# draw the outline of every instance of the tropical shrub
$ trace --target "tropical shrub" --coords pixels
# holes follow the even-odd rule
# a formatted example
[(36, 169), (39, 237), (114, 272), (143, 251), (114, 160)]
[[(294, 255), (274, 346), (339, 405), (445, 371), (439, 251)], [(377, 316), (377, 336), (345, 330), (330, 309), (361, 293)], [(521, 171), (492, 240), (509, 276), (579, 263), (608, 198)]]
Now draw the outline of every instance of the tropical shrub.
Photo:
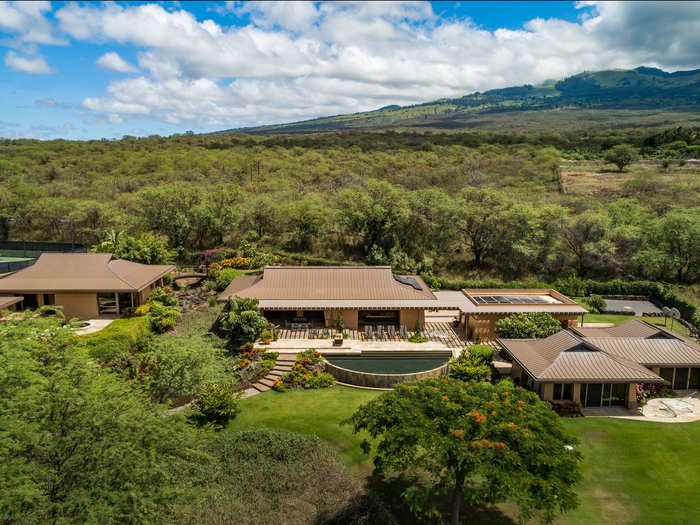
[(211, 382), (203, 385), (191, 407), (190, 419), (201, 426), (208, 424), (213, 425), (215, 429), (223, 428), (229, 420), (234, 418), (237, 414), (239, 410), (239, 395), (235, 390), (232, 382), (217, 383)]
[(113, 230), (107, 233), (105, 240), (91, 247), (91, 252), (106, 253), (111, 253), (118, 258), (144, 264), (168, 264), (172, 262), (176, 252), (169, 249), (167, 239), (148, 233), (142, 233), (137, 236), (128, 236), (122, 231), (117, 232)]
[(336, 330), (341, 333), (344, 331), (345, 327), (344, 319), (343, 319), (342, 315), (338, 317), (336, 324)]
[(227, 338), (231, 347), (238, 349), (244, 344), (251, 343), (257, 339), (261, 333), (268, 325), (267, 319), (259, 313), (258, 306), (258, 301), (254, 299), (241, 298), (236, 296), (230, 299), (228, 309), (223, 311), (218, 319), (217, 323), (226, 333)]
[(544, 338), (558, 332), (562, 329), (561, 323), (549, 314), (540, 312), (530, 312), (526, 313), (515, 313), (503, 319), (498, 320), (496, 324), (496, 331), (501, 338)]
[(158, 302), (152, 302), (147, 317), (149, 321), (151, 329), (156, 333), (164, 333), (171, 330), (174, 330), (181, 316), (181, 314), (177, 308), (164, 305)]
[(278, 391), (284, 391), (288, 388), (303, 388), (307, 389), (324, 388), (333, 386), (335, 379), (332, 375), (322, 371), (323, 367), (322, 363), (324, 359), (321, 354), (313, 349), (309, 349), (298, 354), (291, 371), (275, 381), (273, 388)]
[(448, 361), (449, 369), (449, 376), (456, 379), (467, 382), (472, 381), (485, 381), (495, 377), (496, 371), (493, 365), (493, 349), (486, 345), (473, 345), (467, 349), (462, 351), (458, 357), (453, 357)]
[(172, 294), (172, 290), (168, 287), (160, 288), (162, 287), (156, 287), (151, 294), (148, 299), (148, 303), (158, 302), (165, 306), (176, 306), (178, 303), (177, 298)]
[(232, 257), (234, 258), (223, 259), (220, 264), (222, 268), (227, 268), (246, 269), (250, 267), (251, 259), (247, 257)]
[(106, 327), (98, 332), (81, 336), (77, 338), (78, 343), (86, 349), (91, 358), (107, 363), (112, 362), (117, 355), (136, 353), (143, 351), (148, 348), (152, 335), (148, 318), (144, 317), (136, 317), (128, 319), (124, 318), (115, 320)]
[(591, 311), (598, 313), (602, 312), (606, 306), (605, 300), (599, 295), (594, 294), (586, 299), (586, 302)]

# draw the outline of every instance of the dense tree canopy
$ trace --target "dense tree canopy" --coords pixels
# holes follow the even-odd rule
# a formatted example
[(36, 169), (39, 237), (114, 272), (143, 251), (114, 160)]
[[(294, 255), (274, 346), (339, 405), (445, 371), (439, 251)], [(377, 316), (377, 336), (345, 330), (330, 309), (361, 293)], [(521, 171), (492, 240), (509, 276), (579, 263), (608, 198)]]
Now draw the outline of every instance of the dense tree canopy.
[[(572, 448), (576, 441), (565, 433), (557, 415), (533, 393), (515, 386), (509, 381), (502, 381), (496, 385), (489, 383), (469, 383), (444, 377), (400, 384), (393, 390), (360, 407), (347, 423), (352, 424), (355, 431), (365, 430), (376, 440), (374, 462), (377, 469), (384, 472), (397, 471), (413, 475), (411, 488), (403, 494), (413, 508), (424, 514), (435, 517), (439, 512), (437, 504), (441, 498), (449, 498), (451, 522), (458, 525), (461, 504), (465, 501), (477, 505), (512, 499), (519, 505), (523, 517), (527, 519), (541, 511), (541, 522), (551, 522), (556, 514), (576, 507), (578, 503), (574, 486), (580, 479), (578, 464), (581, 455)], [(366, 441), (364, 447), (368, 453), (371, 445)]]
[(436, 274), (454, 276), (476, 275), (508, 279), (535, 276), (547, 279), (569, 273), (592, 278), (662, 278), (691, 284), (699, 278), (696, 261), (688, 257), (700, 219), (698, 169), (692, 164), (663, 168), (658, 164), (630, 164), (619, 181), (608, 181), (612, 175), (601, 171), (593, 178), (568, 167), (580, 159), (600, 159), (617, 145), (631, 144), (648, 159), (672, 158), (678, 141), (688, 145), (697, 139), (682, 129), (666, 133), (651, 131), (483, 132), (438, 133), (354, 132), (308, 136), (255, 137), (235, 134), (137, 138), (128, 137), (118, 141), (0, 141), (0, 238), (77, 242), (93, 246), (104, 242), (110, 231), (125, 231), (120, 252), (147, 262), (172, 258), (188, 266), (199, 264), (203, 249), (236, 248), (244, 241), (269, 254), (290, 253), (327, 262), (380, 260), (409, 269), (430, 257)]

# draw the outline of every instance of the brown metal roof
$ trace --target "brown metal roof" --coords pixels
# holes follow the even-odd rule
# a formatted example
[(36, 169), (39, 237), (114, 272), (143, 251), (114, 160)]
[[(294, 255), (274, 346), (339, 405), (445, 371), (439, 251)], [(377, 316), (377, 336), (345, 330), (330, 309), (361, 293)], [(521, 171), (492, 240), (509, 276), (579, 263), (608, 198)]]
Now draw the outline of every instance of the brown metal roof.
[(146, 265), (114, 258), (111, 254), (91, 253), (43, 253), (34, 265), (20, 270), (15, 273), (0, 279), (0, 292), (26, 293), (31, 292), (135, 292), (141, 290), (169, 272), (174, 271), (175, 267), (170, 265)]
[(0, 310), (6, 309), (13, 305), (23, 301), (23, 297), (11, 296), (0, 296)]
[[(396, 304), (420, 302), (423, 308), (437, 306), (437, 299), (420, 277), (416, 276), (395, 276), (389, 266), (374, 267), (358, 266), (308, 266), (300, 267), (278, 266), (269, 266), (264, 269), (264, 274), (253, 279), (249, 276), (236, 277), (221, 295), (220, 300), (226, 300), (233, 295), (259, 299), (262, 307), (264, 301), (270, 301), (269, 308), (299, 307), (300, 304), (314, 304), (318, 307), (328, 304), (335, 308), (352, 307), (356, 304), (385, 304), (389, 302)], [(406, 282), (405, 277), (415, 282), (416, 287)]]
[(665, 332), (650, 324), (637, 319), (631, 319), (619, 325), (599, 328), (579, 327), (571, 329), (576, 333), (584, 337), (609, 338), (624, 338), (628, 337), (639, 338), (647, 338), (664, 336)]
[(641, 365), (630, 360), (609, 354), (587, 341), (567, 331), (562, 331), (547, 338), (541, 339), (498, 339), (499, 342), (528, 373), (539, 382), (663, 382), (663, 379)]
[(647, 366), (671, 367), (676, 366), (700, 366), (700, 349), (693, 348), (681, 340), (675, 339), (643, 338), (586, 338), (587, 341), (602, 349), (606, 353), (640, 363)]

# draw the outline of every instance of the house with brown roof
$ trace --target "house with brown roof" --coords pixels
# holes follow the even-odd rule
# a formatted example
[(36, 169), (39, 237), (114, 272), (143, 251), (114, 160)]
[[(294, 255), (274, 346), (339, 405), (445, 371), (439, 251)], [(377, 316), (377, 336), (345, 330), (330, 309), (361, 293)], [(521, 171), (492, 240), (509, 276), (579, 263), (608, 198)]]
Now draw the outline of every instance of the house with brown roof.
[[(577, 328), (562, 331), (543, 339), (498, 339), (498, 343), (513, 360), (511, 375), (516, 383), (536, 391), (543, 399), (551, 401), (578, 401), (585, 407), (602, 407), (620, 405), (630, 408), (636, 406), (636, 384), (665, 384), (677, 390), (700, 388), (700, 346), (675, 334), (641, 321), (634, 319), (616, 327), (591, 329)], [(596, 337), (587, 337), (590, 332)]]
[(146, 265), (115, 258), (112, 254), (92, 253), (43, 253), (34, 265), (16, 272), (0, 279), (0, 295), (22, 297), (24, 308), (34, 308), (44, 305), (61, 305), (67, 318), (89, 319), (104, 316), (118, 316), (128, 307), (138, 306), (144, 303), (156, 287), (162, 284), (163, 276), (175, 270), (173, 265)]
[(439, 309), (440, 305), (435, 295), (419, 276), (393, 274), (391, 266), (266, 266), (262, 275), (236, 277), (220, 295), (217, 301), (226, 302), (233, 296), (258, 299), (260, 311), (272, 322), (283, 326), (296, 323), (305, 323), (318, 327), (332, 327), (342, 315), (346, 327), (350, 329), (362, 329), (365, 325), (404, 326), (412, 330), (418, 321), (422, 327), (425, 321), (424, 312), (429, 309)]
[(21, 307), (20, 304), (23, 300), (23, 297), (11, 296), (4, 296), (0, 295), (0, 311), (5, 310), (9, 310), (11, 311)]
[(488, 341), (496, 339), (496, 322), (515, 313), (540, 312), (549, 313), (562, 324), (563, 329), (578, 326), (580, 317), (588, 311), (566, 296), (552, 289), (464, 289), (460, 291), (450, 291), (434, 292), (441, 304), (459, 311), (459, 327), (466, 339)]

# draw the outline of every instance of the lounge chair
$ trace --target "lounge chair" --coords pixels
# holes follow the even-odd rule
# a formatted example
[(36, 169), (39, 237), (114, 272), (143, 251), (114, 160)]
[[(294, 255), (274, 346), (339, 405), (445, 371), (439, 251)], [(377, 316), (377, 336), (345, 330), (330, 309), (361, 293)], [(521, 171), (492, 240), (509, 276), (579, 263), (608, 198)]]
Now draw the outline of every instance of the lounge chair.
[(405, 325), (401, 325), (399, 331), (400, 336), (404, 339), (408, 339), (409, 337), (409, 335), (407, 329)]
[(390, 325), (386, 328), (388, 328), (388, 331), (389, 337), (393, 339), (396, 338), (396, 329), (394, 325)]

